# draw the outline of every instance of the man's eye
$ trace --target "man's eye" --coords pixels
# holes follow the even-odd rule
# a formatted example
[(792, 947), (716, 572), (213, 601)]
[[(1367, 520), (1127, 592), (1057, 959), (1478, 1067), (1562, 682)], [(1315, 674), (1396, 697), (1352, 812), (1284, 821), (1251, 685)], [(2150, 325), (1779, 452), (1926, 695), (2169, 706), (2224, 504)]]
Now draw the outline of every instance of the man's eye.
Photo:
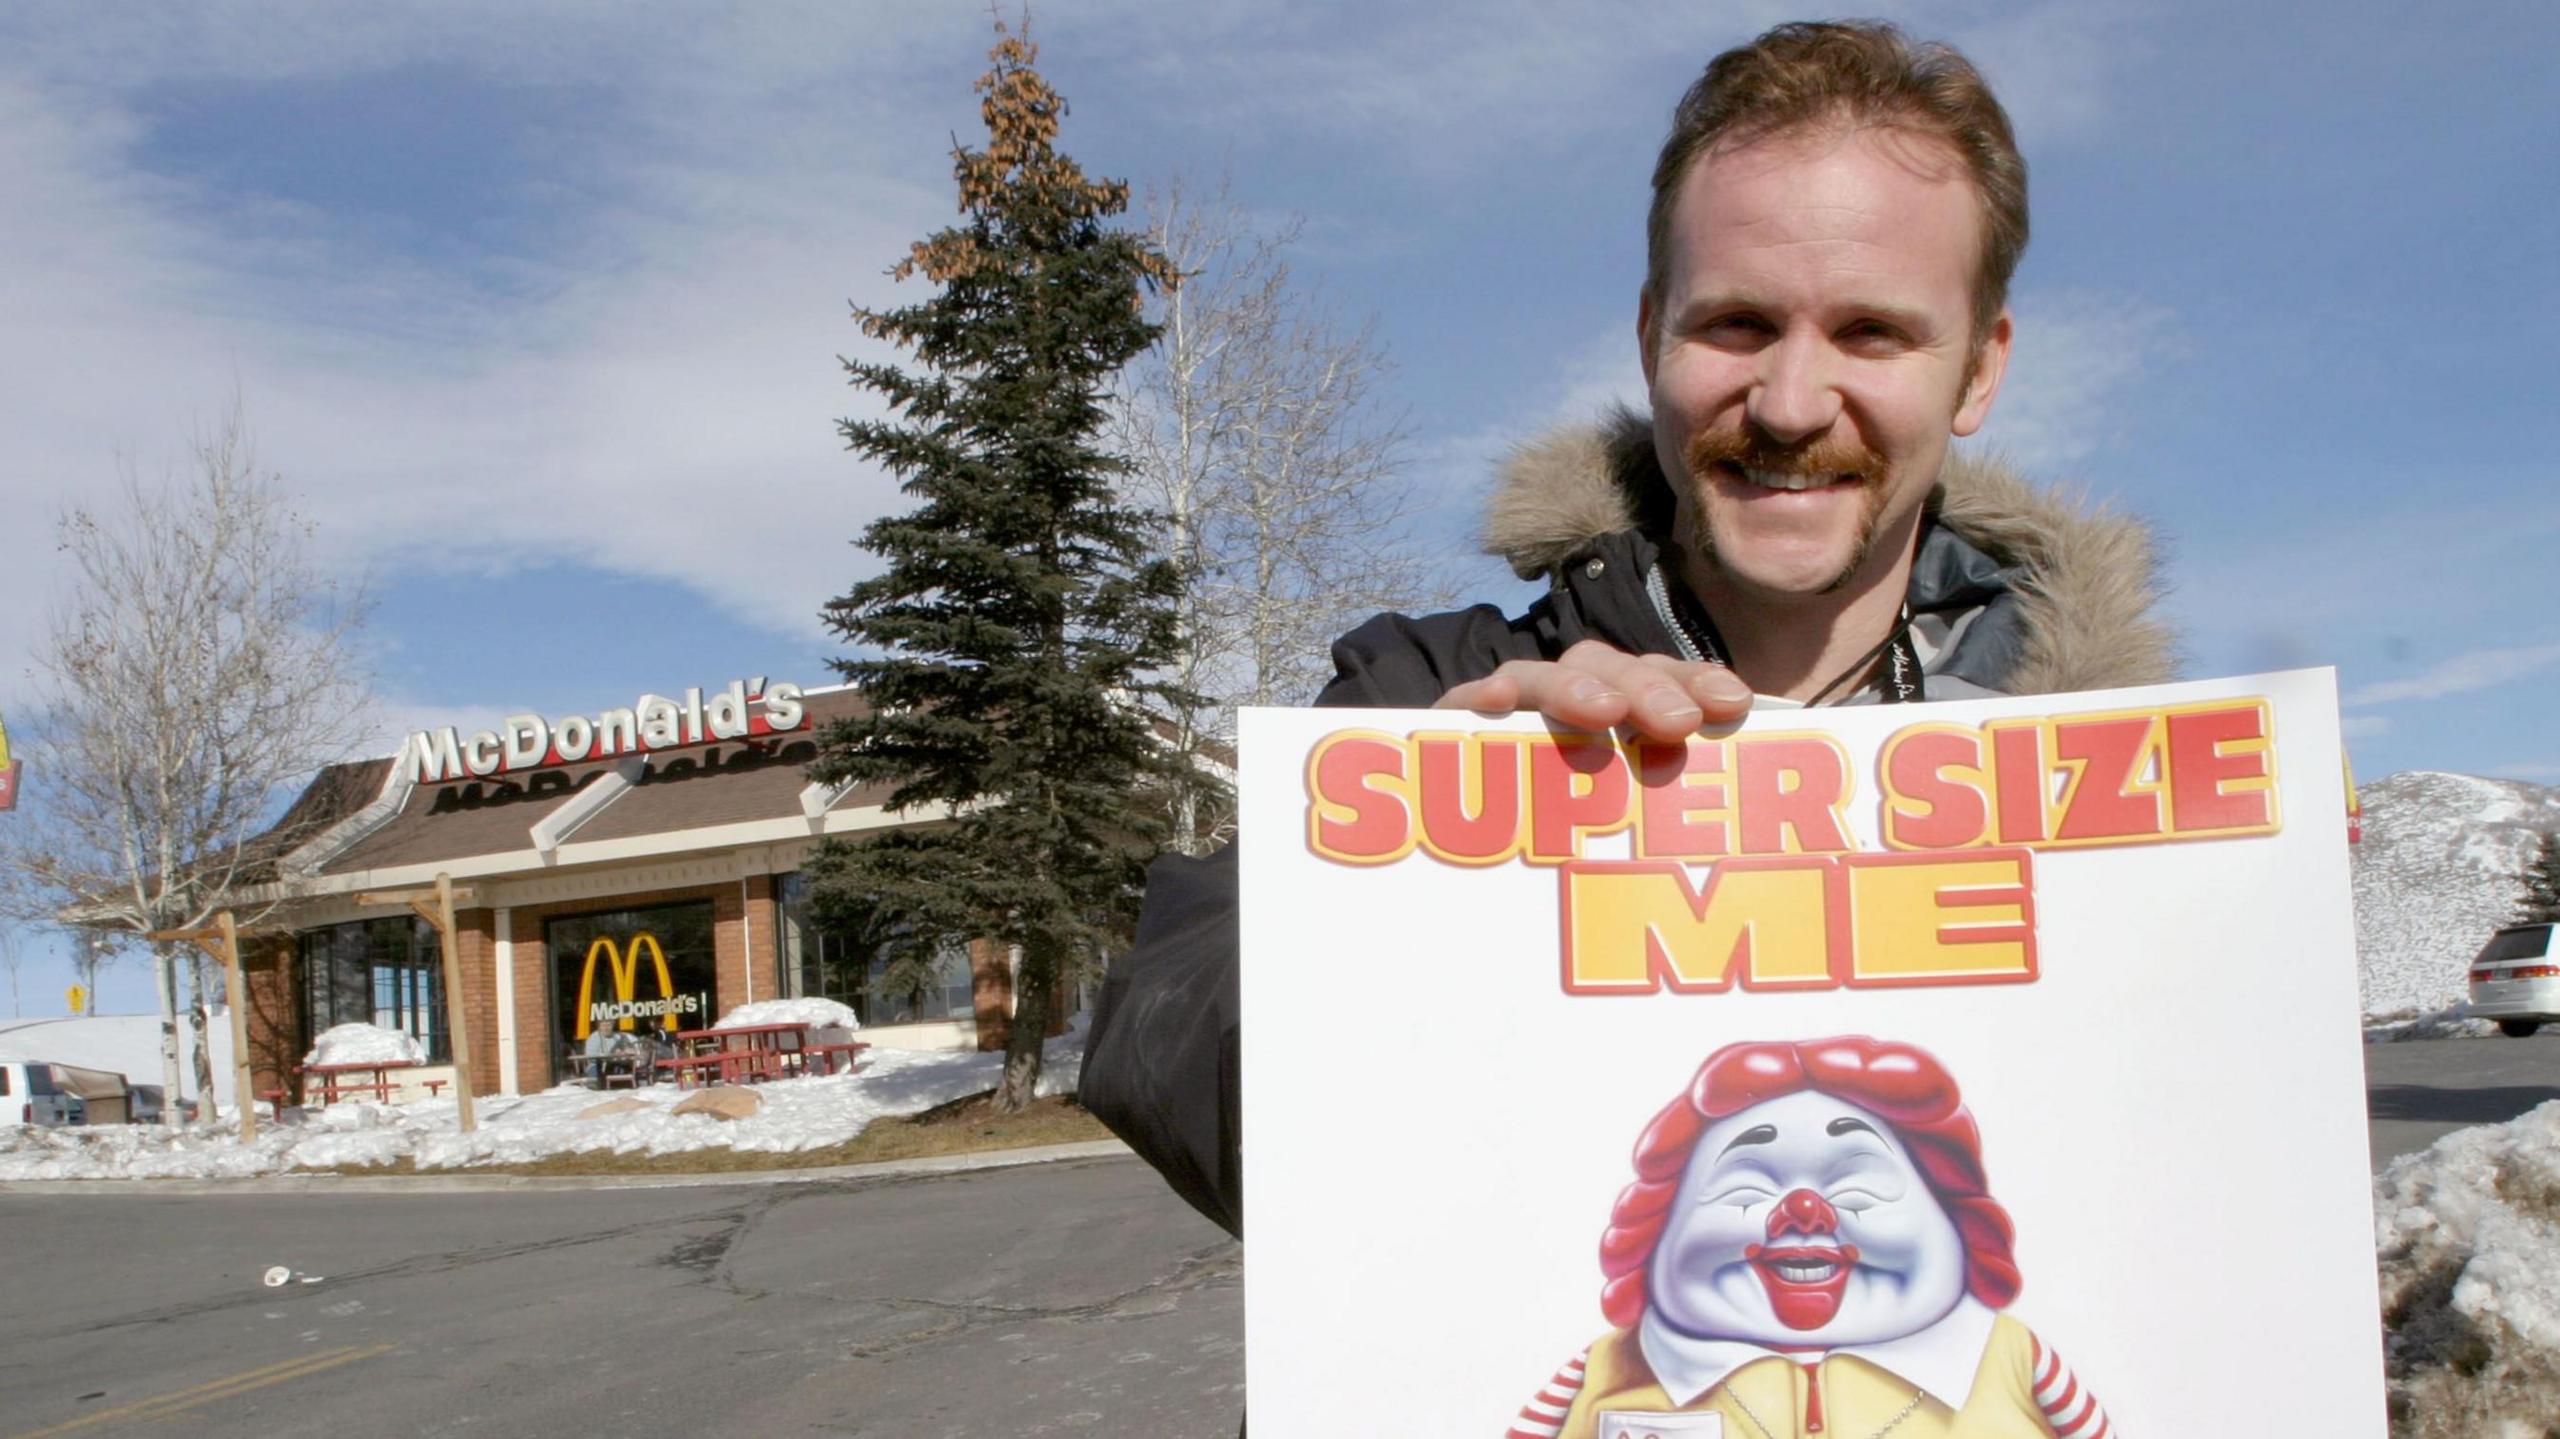
[(1862, 352), (1875, 352), (1902, 348), (1905, 340), (1899, 331), (1879, 322), (1862, 322), (1849, 327), (1841, 333), (1842, 342), (1851, 349)]
[(1776, 1197), (1774, 1191), (1755, 1185), (1745, 1184), (1729, 1187), (1710, 1196), (1705, 1202), (1710, 1205), (1730, 1205), (1737, 1208), (1747, 1208), (1770, 1201)]
[(1737, 344), (1757, 341), (1766, 337), (1769, 332), (1768, 324), (1755, 316), (1738, 315), (1719, 317), (1708, 322), (1700, 332), (1711, 344)]

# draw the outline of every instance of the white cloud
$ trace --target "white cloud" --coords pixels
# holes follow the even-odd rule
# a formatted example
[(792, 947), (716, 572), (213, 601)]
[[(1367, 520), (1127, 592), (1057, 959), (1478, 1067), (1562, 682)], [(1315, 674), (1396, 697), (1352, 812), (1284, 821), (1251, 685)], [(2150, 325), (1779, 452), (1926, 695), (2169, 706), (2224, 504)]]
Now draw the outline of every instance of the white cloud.
[(1970, 445), (1999, 452), (2034, 474), (2067, 470), (2130, 431), (2128, 396), (2149, 369), (2176, 354), (2180, 343), (2173, 313), (2141, 298), (2082, 290), (2021, 294), (2013, 305), (2015, 336), (2011, 360), (1988, 422)]
[[(675, 580), (741, 619), (814, 636), (816, 607), (858, 570), (849, 539), (895, 498), (888, 479), (843, 450), (830, 418), (874, 411), (835, 365), (837, 353), (883, 353), (857, 333), (845, 307), (915, 299), (882, 275), (913, 239), (948, 220), (947, 129), (931, 110), (882, 124), (906, 99), (817, 72), (849, 56), (892, 57), (904, 34), (948, 32), (949, 63), (932, 67), (960, 120), (980, 23), (968, 15), (917, 26), (827, 24), (796, 43), (780, 30), (691, 37), (558, 11), (475, 27), (462, 12), (367, 11), (344, 26), (294, 7), (258, 7), (259, 24), (37, 25), (0, 84), (0, 308), (11, 316), (11, 344), (0, 355), (0, 469), (10, 500), (0, 519), (0, 614), (34, 617), (52, 593), (51, 518), (110, 493), (120, 453), (157, 475), (239, 388), (266, 464), (287, 474), (335, 560), (354, 570), (420, 565), (482, 573), (562, 561)], [(650, 128), (586, 158), (615, 171), (610, 205), (572, 196), (559, 220), (577, 235), (561, 253), (477, 261), (514, 267), (502, 297), (474, 288), (479, 275), (386, 255), (309, 205), (218, 193), (146, 172), (139, 154), (156, 85), (187, 79), (271, 79), (445, 62), (511, 75), (620, 60), (616, 113)], [(16, 691), (36, 624), (11, 623), (0, 645), (0, 699)]]
[[(2103, 0), (2084, 0), (2070, 5), (2022, 7), (2005, 14), (1954, 26), (1945, 36), (1978, 65), (2008, 111), (2022, 145), (2031, 155), (2045, 143), (2080, 140), (2102, 130), (2110, 119), (2114, 75), (2125, 71), (2148, 50), (2142, 34), (2146, 11), (2139, 6)], [(1929, 35), (1925, 19), (1906, 22), (1916, 34)]]
[(2341, 734), (2344, 739), (2356, 739), (2377, 738), (2390, 732), (2393, 726), (2390, 718), (2386, 716), (2362, 715), (2343, 716), (2341, 723)]
[(2414, 676), (2360, 686), (2346, 694), (2344, 704), (2353, 707), (2413, 700), (2429, 700), (2503, 686), (2560, 663), (2560, 644), (2478, 650), (2451, 657)]
[[(1482, 0), (1466, 6), (1281, 6), (1232, 0), (1148, 12), (1131, 62), (1167, 106), (1211, 126), (1246, 126), (1354, 142), (1367, 162), (1426, 168), (1473, 164), (1487, 156), (1551, 150), (1621, 121), (1630, 71), (1644, 71), (1646, 121), (1657, 125), (1679, 92), (1650, 83), (1653, 66), (1672, 56), (1693, 65), (1795, 12), (1779, 0), (1732, 0), (1716, 6), (1666, 7), (1637, 0), (1557, 5), (1538, 0)], [(1057, 34), (1110, 30), (1118, 43), (1132, 38), (1124, 15), (1092, 19), (1056, 12), (1041, 22)]]
[[(905, 300), (880, 271), (951, 212), (944, 145), (975, 128), (971, 77), (987, 42), (985, 13), (968, 6), (777, 4), (634, 23), (602, 0), (349, 8), (313, 0), (219, 0), (173, 12), (37, 6), (0, 20), (0, 300), (11, 340), (0, 356), (0, 615), (33, 617), (53, 584), (48, 520), (112, 484), (119, 453), (153, 472), (240, 390), (267, 463), (287, 474), (350, 571), (422, 565), (479, 574), (565, 560), (674, 581), (755, 625), (815, 636), (815, 608), (861, 568), (849, 539), (896, 497), (887, 478), (842, 450), (829, 418), (866, 409), (832, 359), (864, 348), (844, 305)], [(1136, 124), (1252, 134), (1263, 147), (1308, 143), (1383, 170), (1536, 153), (1538, 164), (1641, 111), (1649, 131), (1694, 63), (1788, 13), (1774, 0), (1669, 13), (1634, 0), (1575, 8), (1508, 0), (1456, 10), (1348, 6), (1315, 15), (1256, 4), (1103, 0), (1037, 15), (1052, 76), (1079, 99), (1101, 94)], [(225, 189), (226, 177), (167, 166), (149, 146), (209, 97), (434, 75), (535, 101), (538, 154), (502, 177), (563, 238), (421, 260), (314, 198)], [(1639, 392), (1625, 322), (1613, 319), (1534, 401), (1560, 419)], [(2078, 28), (2033, 20), (1978, 26), (1984, 54), (2029, 75), (2094, 63)], [(1501, 448), (1534, 425), (1448, 439), (1417, 459), (1418, 476), (1474, 497)], [(2083, 366), (2062, 399), (2020, 399), (2022, 451), (2079, 433), (2069, 396), (2109, 381)], [(0, 632), (0, 704), (16, 692), (31, 622)]]

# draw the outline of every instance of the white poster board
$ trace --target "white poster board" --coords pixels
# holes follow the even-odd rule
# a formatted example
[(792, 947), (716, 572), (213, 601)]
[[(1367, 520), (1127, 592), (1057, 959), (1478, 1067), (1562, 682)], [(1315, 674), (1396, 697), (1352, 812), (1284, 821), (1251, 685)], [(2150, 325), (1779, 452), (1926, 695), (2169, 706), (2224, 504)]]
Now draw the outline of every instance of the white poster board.
[(1242, 729), (1242, 1008), (1248, 1396), (1255, 1439), (1308, 1436), (1931, 1435), (2384, 1435), (2385, 1426), (2340, 749), (2332, 673), (2324, 670), (2104, 693), (1927, 705), (1775, 710), (1677, 747), (1434, 711), (1247, 711)]

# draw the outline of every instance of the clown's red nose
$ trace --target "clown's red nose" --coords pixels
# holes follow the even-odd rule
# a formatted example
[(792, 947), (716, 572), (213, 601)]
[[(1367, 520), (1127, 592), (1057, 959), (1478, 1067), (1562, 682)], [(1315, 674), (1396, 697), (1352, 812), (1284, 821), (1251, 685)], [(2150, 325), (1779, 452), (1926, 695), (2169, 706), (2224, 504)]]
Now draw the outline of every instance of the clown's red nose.
[(1797, 1189), (1786, 1194), (1778, 1203), (1768, 1220), (1767, 1237), (1771, 1240), (1793, 1233), (1820, 1234), (1837, 1230), (1837, 1212), (1824, 1198), (1808, 1189)]

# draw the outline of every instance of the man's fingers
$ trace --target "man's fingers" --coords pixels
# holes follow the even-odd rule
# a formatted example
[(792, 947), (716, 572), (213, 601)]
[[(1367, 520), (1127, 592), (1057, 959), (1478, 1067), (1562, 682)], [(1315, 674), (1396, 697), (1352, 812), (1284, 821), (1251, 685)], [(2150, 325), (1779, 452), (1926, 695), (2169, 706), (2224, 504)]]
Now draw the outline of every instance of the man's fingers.
[(1490, 713), (1533, 712), (1579, 728), (1606, 729), (1626, 718), (1627, 697), (1598, 676), (1556, 662), (1508, 661), (1487, 678), (1454, 687), (1440, 698), (1436, 707), (1469, 709)]
[(1753, 691), (1729, 669), (1719, 665), (1702, 664), (1694, 666), (1687, 680), (1688, 692), (1700, 704), (1706, 724), (1719, 725), (1737, 722), (1748, 713), (1753, 701)]
[(1488, 713), (1535, 712), (1566, 725), (1595, 730), (1628, 724), (1650, 739), (1682, 739), (1704, 726), (1730, 724), (1749, 711), (1752, 696), (1747, 686), (1726, 668), (1659, 657), (1629, 655), (1593, 641), (1585, 641), (1567, 650), (1557, 662), (1512, 660), (1485, 678), (1454, 687), (1439, 700), (1439, 707), (1470, 709)]

